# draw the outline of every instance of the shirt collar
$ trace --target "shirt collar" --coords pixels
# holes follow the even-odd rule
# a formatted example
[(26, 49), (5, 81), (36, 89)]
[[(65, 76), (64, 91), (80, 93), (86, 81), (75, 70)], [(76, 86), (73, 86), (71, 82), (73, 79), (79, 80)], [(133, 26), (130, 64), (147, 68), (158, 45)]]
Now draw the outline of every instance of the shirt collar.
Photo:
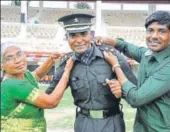
[(145, 56), (149, 56), (153, 55), (153, 52), (149, 49), (145, 52)]
[(155, 58), (159, 61), (158, 62), (164, 61), (165, 58), (169, 56), (170, 56), (170, 44), (168, 47), (159, 52), (154, 53)]
[(166, 57), (170, 56), (170, 44), (168, 47), (159, 52), (154, 52), (150, 50), (149, 50), (145, 52), (145, 56), (148, 56), (150, 58), (149, 61), (152, 57), (156, 57), (154, 58), (159, 62), (163, 61)]

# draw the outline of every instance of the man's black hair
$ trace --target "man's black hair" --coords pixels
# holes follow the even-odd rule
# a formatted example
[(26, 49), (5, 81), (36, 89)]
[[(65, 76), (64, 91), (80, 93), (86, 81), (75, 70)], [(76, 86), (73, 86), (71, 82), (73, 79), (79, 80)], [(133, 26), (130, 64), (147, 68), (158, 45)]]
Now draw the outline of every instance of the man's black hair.
[(167, 25), (167, 26), (170, 31), (170, 13), (166, 11), (157, 11), (155, 12), (148, 17), (145, 22), (145, 28), (146, 28), (151, 24), (154, 22), (157, 22), (162, 25)]

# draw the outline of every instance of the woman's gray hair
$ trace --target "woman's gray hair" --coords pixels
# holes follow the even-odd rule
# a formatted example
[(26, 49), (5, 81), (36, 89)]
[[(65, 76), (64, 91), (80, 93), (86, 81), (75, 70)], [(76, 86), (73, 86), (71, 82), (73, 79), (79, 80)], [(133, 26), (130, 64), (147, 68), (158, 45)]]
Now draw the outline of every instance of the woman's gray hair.
[(16, 47), (20, 48), (16, 43), (16, 42), (11, 41), (7, 41), (5, 42), (1, 42), (1, 62), (2, 62), (4, 54), (5, 54), (7, 48), (15, 46), (13, 47)]

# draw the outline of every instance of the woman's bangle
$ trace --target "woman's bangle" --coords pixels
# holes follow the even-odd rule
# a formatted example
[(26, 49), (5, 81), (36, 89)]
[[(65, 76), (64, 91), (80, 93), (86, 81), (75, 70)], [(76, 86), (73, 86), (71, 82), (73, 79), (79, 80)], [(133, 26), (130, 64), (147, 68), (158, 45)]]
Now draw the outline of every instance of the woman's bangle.
[(115, 64), (112, 68), (112, 69), (114, 72), (116, 68), (121, 66), (119, 65), (121, 64)]

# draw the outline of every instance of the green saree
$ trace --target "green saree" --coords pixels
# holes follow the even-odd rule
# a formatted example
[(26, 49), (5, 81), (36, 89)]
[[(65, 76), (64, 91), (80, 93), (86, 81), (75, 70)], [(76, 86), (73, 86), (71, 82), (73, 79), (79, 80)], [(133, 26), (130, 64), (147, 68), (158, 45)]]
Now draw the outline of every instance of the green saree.
[(1, 84), (1, 132), (46, 132), (46, 122), (44, 116), (44, 110), (33, 105), (35, 99), (38, 97), (39, 93), (38, 84), (34, 77), (33, 76), (28, 70), (25, 74), (25, 78), (23, 80), (19, 80), (14, 78), (8, 78), (3, 80)]

